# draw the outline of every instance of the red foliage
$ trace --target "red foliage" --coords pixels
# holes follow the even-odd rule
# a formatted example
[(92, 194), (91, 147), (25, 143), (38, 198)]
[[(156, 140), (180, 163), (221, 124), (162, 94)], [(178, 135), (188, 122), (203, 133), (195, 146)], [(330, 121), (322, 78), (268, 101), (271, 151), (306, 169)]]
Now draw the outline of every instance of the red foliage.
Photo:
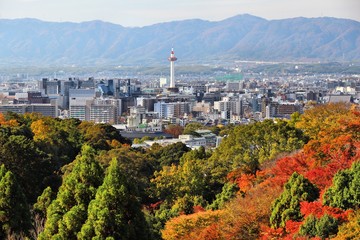
[(323, 207), (321, 203), (317, 201), (315, 202), (307, 202), (305, 201), (300, 203), (300, 211), (304, 216), (304, 218), (311, 214), (318, 218), (319, 218), (324, 215), (324, 211)]
[(285, 236), (285, 229), (283, 228), (274, 229), (270, 227), (265, 225), (261, 225), (260, 228), (261, 232), (260, 239), (262, 240), (275, 239), (279, 239)]
[(159, 208), (159, 206), (164, 202), (162, 201), (158, 201), (158, 202), (147, 205), (146, 208), (151, 211), (153, 211)]
[(193, 208), (193, 212), (196, 213), (200, 212), (204, 212), (206, 210), (202, 207), (197, 205), (198, 206), (194, 206)]
[(347, 221), (348, 215), (351, 211), (345, 211), (341, 209), (327, 206), (323, 206), (320, 202), (316, 201), (318, 202), (301, 202), (300, 205), (300, 210), (304, 217), (305, 218), (311, 214), (315, 216), (316, 218), (320, 218), (325, 214), (331, 215), (332, 217), (336, 218), (342, 222)]
[(236, 181), (243, 173), (242, 169), (238, 168), (233, 170), (227, 174), (227, 180), (231, 182), (236, 182)]
[(302, 223), (303, 222), (292, 221), (294, 220), (288, 220), (286, 223), (285, 228), (287, 233), (288, 233), (292, 236), (296, 233), (297, 233), (300, 228), (300, 227)]
[(271, 169), (271, 173), (274, 177), (270, 180), (282, 186), (283, 185), (287, 182), (289, 178), (295, 171), (301, 174), (304, 174), (309, 168), (309, 163), (306, 159), (306, 156), (302, 153), (298, 153), (298, 154), (291, 156), (285, 157), (278, 160), (275, 166)]

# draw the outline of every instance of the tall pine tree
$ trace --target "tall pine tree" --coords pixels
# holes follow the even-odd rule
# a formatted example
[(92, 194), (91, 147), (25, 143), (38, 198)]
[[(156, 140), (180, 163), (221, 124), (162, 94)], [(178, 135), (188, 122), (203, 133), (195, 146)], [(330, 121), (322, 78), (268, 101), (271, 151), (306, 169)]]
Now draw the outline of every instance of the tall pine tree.
[(133, 183), (129, 182), (119, 166), (116, 157), (111, 162), (107, 170), (107, 173), (102, 184), (97, 191), (95, 200), (92, 200), (88, 209), (88, 218), (86, 222), (82, 227), (81, 231), (78, 235), (78, 239), (148, 239), (148, 233), (144, 216), (141, 210), (141, 205), (140, 205), (136, 195), (137, 191)]
[(99, 163), (95, 158), (95, 150), (88, 146), (84, 146), (81, 153), (74, 162), (73, 169), (68, 173), (64, 175), (63, 181), (56, 198), (50, 205), (47, 210), (47, 219), (45, 225), (44, 231), (39, 235), (39, 239), (76, 239), (76, 235), (81, 229), (87, 218), (87, 210), (89, 202), (94, 198), (97, 188), (101, 185), (103, 178), (103, 170)]
[(3, 164), (0, 168), (0, 227), (1, 225), (0, 234), (0, 239), (6, 239), (7, 236), (22, 235), (26, 235), (30, 227), (30, 213), (28, 205), (24, 194), (20, 186), (17, 182), (13, 173), (7, 170)]

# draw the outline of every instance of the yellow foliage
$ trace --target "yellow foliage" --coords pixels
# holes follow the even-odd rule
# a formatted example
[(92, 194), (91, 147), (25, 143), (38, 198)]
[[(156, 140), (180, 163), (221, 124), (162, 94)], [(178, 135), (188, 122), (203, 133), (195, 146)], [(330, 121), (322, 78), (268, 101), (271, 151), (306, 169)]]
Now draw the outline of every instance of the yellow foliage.
[(337, 240), (350, 239), (358, 239), (360, 235), (360, 209), (349, 215), (349, 220), (350, 221), (346, 222), (339, 227), (339, 231), (336, 237), (331, 239)]
[(321, 105), (310, 109), (306, 111), (301, 117), (300, 121), (296, 125), (297, 128), (303, 129), (308, 136), (312, 139), (318, 140), (324, 137), (330, 138), (338, 135), (341, 130), (341, 121), (343, 121), (347, 118), (358, 117), (352, 113), (351, 109), (351, 105), (343, 103), (337, 103), (335, 104)]
[(164, 230), (162, 230), (162, 238), (166, 240), (190, 239), (194, 240), (194, 236), (191, 233), (210, 226), (215, 222), (216, 224), (221, 217), (224, 211), (220, 210), (215, 211), (211, 211), (201, 212), (189, 215), (182, 215), (178, 217), (172, 219), (166, 223)]
[(34, 141), (47, 141), (51, 142), (53, 141), (49, 135), (51, 129), (49, 125), (47, 125), (43, 119), (41, 119), (34, 121), (31, 125), (31, 129), (34, 134)]

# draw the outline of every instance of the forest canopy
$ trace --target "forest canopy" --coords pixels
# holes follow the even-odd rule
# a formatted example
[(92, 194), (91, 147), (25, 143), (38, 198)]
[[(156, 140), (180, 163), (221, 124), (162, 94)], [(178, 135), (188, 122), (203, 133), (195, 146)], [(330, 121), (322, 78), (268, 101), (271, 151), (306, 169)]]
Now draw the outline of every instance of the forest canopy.
[[(200, 148), (192, 150), (180, 142), (165, 147), (155, 144), (149, 148), (131, 148), (131, 141), (122, 137), (120, 133), (110, 125), (67, 119), (50, 118), (35, 114), (20, 115), (12, 113), (0, 114), (0, 209), (1, 239), (18, 239), (245, 239), (336, 238), (341, 239), (354, 236), (360, 229), (358, 222), (360, 198), (359, 158), (360, 152), (360, 112), (357, 106), (339, 103), (312, 107), (301, 115), (293, 115), (290, 120), (267, 120), (244, 125), (226, 127), (213, 132), (226, 134), (219, 148), (213, 149)], [(183, 132), (191, 133), (202, 126), (191, 124), (183, 129), (176, 126), (171, 126), (166, 130), (175, 136)]]

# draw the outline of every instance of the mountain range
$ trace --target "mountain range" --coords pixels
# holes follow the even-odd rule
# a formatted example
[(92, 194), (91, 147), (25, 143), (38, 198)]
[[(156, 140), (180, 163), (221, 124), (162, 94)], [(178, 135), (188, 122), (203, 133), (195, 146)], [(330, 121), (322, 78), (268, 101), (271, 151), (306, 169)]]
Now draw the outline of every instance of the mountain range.
[(197, 19), (168, 22), (142, 27), (128, 27), (100, 21), (92, 21), (79, 23), (63, 22), (47, 22), (34, 19), (16, 19), (12, 20), (0, 19), (0, 60), (2, 64), (44, 64), (48, 65), (65, 64), (104, 64), (127, 65), (137, 64), (146, 65), (165, 63), (173, 46), (179, 63), (204, 63), (240, 60), (275, 61), (360, 61), (360, 22), (352, 20), (326, 17), (316, 18), (297, 18), (277, 20), (268, 20), (255, 16), (244, 14), (216, 22)]

